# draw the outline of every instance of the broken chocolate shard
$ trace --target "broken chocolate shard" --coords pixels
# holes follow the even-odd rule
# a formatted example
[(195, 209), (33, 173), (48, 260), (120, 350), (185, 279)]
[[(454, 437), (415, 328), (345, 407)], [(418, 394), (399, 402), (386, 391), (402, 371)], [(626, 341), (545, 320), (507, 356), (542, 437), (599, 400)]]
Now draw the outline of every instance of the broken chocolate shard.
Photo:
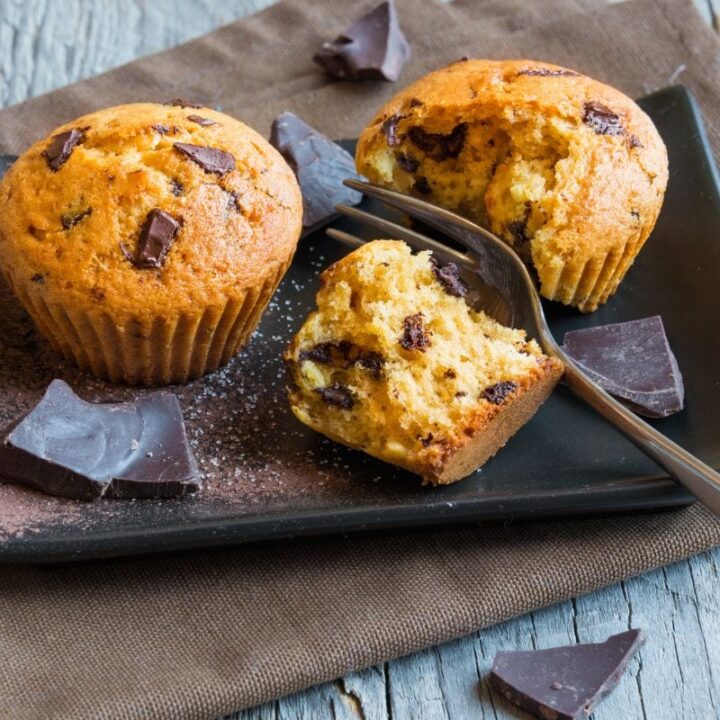
[(337, 204), (357, 205), (362, 200), (362, 194), (345, 186), (342, 181), (349, 178), (360, 179), (356, 172), (354, 159), (346, 150), (290, 112), (284, 112), (273, 121), (270, 142), (282, 155), (295, 173), (303, 198), (303, 226), (308, 229), (328, 220), (337, 214), (335, 208)]
[(308, 349), (299, 351), (298, 360), (301, 364), (306, 361), (327, 365), (331, 365), (333, 362), (334, 350), (338, 347), (336, 343), (332, 342), (321, 342)]
[(594, 130), (596, 134), (615, 136), (625, 135), (625, 129), (622, 124), (621, 118), (609, 108), (597, 102), (585, 102), (584, 107), (583, 122)]
[(567, 332), (564, 338), (564, 350), (577, 366), (601, 387), (635, 412), (651, 418), (664, 418), (684, 408), (684, 385), (677, 361), (672, 351), (660, 315), (647, 318)]
[(408, 138), (414, 145), (424, 152), (432, 159), (439, 162), (449, 159), (457, 158), (463, 149), (467, 132), (467, 123), (460, 123), (448, 134), (431, 133), (419, 126), (413, 126), (408, 132)]
[(527, 227), (527, 220), (517, 220), (519, 221), (514, 221), (508, 224), (507, 230), (510, 235), (515, 246), (521, 246), (528, 242), (529, 239), (526, 233)]
[(315, 392), (319, 395), (325, 403), (339, 407), (343, 409), (351, 409), (355, 402), (354, 396), (349, 387), (336, 383), (332, 385), (324, 387), (315, 388)]
[(132, 261), (138, 268), (160, 268), (163, 264), (174, 239), (180, 228), (180, 223), (168, 213), (156, 208), (149, 212), (143, 225), (139, 239), (137, 255)]
[(170, 128), (167, 124), (157, 123), (151, 126), (154, 131), (161, 135), (164, 135), (170, 132)]
[(542, 718), (553, 718), (557, 720), (586, 720), (601, 700), (612, 691), (619, 682), (630, 660), (644, 642), (644, 635), (640, 630), (632, 629), (611, 637), (603, 643), (593, 643), (528, 651), (501, 651), (496, 654), (488, 682), (493, 689), (518, 706)]
[(403, 333), (400, 338), (399, 342), (402, 347), (407, 350), (418, 350), (423, 352), (431, 345), (430, 334), (425, 327), (424, 322), (424, 315), (420, 312), (405, 318), (403, 322)]
[(188, 115), (187, 119), (201, 126), (206, 127), (215, 125), (220, 124), (213, 120), (198, 115), (192, 114), (194, 115)]
[(517, 385), (514, 381), (501, 381), (485, 389), (482, 394), (482, 397), (489, 402), (496, 405), (501, 405), (509, 395), (515, 392)]
[(313, 59), (318, 64), (332, 77), (343, 80), (377, 80), (396, 81), (410, 55), (410, 46), (400, 27), (394, 0), (390, 0), (380, 4), (368, 14), (359, 19), (333, 41), (325, 43)]
[(386, 141), (388, 146), (392, 147), (400, 144), (401, 140), (397, 133), (398, 125), (399, 121), (405, 117), (399, 114), (394, 114), (385, 120), (382, 124), (381, 131), (386, 137)]
[(54, 136), (49, 145), (42, 153), (46, 160), (49, 167), (52, 171), (57, 172), (60, 168), (69, 158), (76, 146), (84, 142), (85, 138), (84, 130), (72, 129)]
[(408, 155), (404, 153), (398, 153), (396, 157), (396, 162), (402, 169), (411, 174), (416, 172), (420, 164), (418, 160), (414, 159)]
[(455, 263), (451, 263), (441, 266), (435, 257), (431, 255), (431, 266), (435, 277), (449, 295), (461, 298), (466, 296), (467, 292), (467, 288), (461, 280), (459, 276), (459, 268)]
[(87, 208), (81, 211), (64, 213), (61, 217), (61, 222), (63, 229), (68, 230), (72, 228), (86, 218), (92, 214), (92, 208)]
[(10, 481), (29, 486), (51, 495), (88, 500), (99, 497), (116, 498), (154, 498), (177, 497), (199, 490), (200, 474), (186, 435), (180, 405), (175, 395), (165, 391), (150, 393), (133, 402), (101, 404), (87, 402), (76, 396), (68, 385), (60, 380), (53, 380), (37, 406), (2, 433), (0, 444), (0, 475)]
[(235, 169), (235, 157), (230, 153), (217, 148), (184, 143), (174, 143), (173, 147), (199, 166), (206, 172), (223, 176)]

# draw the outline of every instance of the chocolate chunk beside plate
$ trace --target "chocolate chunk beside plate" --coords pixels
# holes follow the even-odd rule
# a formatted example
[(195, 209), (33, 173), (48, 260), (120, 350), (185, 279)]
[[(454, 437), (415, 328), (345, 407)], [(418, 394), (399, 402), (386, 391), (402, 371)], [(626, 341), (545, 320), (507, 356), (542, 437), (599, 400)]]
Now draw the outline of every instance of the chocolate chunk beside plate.
[(0, 476), (51, 495), (88, 500), (100, 497), (117, 498), (157, 498), (178, 497), (199, 490), (200, 474), (186, 434), (179, 402), (174, 394), (164, 391), (150, 393), (133, 402), (102, 404), (87, 402), (77, 397), (64, 381), (54, 380), (37, 406), (3, 432), (0, 439)]
[(588, 718), (599, 701), (612, 691), (618, 683), (631, 658), (644, 642), (644, 635), (639, 629), (632, 629), (611, 637), (603, 643), (582, 644), (541, 650), (501, 652), (496, 653), (488, 680), (491, 687), (515, 704), (542, 718), (554, 718), (558, 720), (579, 720)]
[(358, 20), (334, 40), (325, 43), (313, 59), (331, 76), (343, 80), (379, 80), (396, 81), (410, 55), (410, 46), (399, 25), (396, 8), (393, 0), (389, 0), (380, 4), (369, 13)]
[(664, 418), (684, 408), (684, 385), (677, 361), (670, 347), (660, 315), (647, 318), (567, 332), (564, 337), (564, 350), (569, 356), (592, 380), (635, 412), (651, 418)]
[(303, 196), (303, 228), (314, 228), (336, 215), (335, 205), (342, 203), (356, 206), (362, 199), (361, 193), (344, 186), (343, 179), (358, 178), (353, 157), (343, 148), (290, 112), (284, 112), (275, 119), (272, 125), (270, 143), (281, 153), (296, 175)]

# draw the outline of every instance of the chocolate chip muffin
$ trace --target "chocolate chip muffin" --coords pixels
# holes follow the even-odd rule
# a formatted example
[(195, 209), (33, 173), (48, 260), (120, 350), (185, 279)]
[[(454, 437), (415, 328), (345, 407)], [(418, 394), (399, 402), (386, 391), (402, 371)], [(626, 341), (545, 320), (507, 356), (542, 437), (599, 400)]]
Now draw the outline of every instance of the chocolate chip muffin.
[(613, 294), (653, 228), (662, 205), (668, 177), (666, 149), (650, 118), (630, 99), (615, 89), (563, 67), (530, 61), (465, 60), (430, 74), (390, 99), (360, 136), (356, 158), (358, 171), (374, 183), (416, 195), (464, 215), (489, 228), (517, 250), (537, 272), (542, 296), (592, 312)]
[(133, 104), (94, 112), (56, 129), (49, 137), (34, 144), (11, 168), (0, 185), (0, 268), (17, 297), (55, 349), (84, 370), (114, 381), (147, 385), (187, 381), (214, 369), (234, 355), (248, 338), (291, 261), (301, 229), (302, 202), (295, 176), (277, 151), (248, 126), (222, 113), (177, 101), (170, 104)]
[(522, 331), (501, 326), (483, 313), (473, 310), (463, 299), (467, 291), (455, 265), (441, 266), (428, 251), (415, 254), (401, 241), (383, 240), (366, 244), (324, 271), (316, 311), (309, 316), (285, 355), (291, 377), (290, 400), (293, 412), (301, 422), (337, 441), (420, 475), (429, 483), (446, 484), (461, 479), (483, 464), (532, 416), (560, 378), (563, 370), (561, 362), (544, 356), (536, 343), (528, 340)]

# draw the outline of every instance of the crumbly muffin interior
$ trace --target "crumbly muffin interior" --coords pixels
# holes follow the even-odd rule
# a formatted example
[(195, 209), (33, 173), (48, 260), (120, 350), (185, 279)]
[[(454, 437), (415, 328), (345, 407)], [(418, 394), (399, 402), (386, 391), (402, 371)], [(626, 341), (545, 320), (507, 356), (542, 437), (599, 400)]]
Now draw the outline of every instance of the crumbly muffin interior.
[(310, 315), (286, 355), (292, 380), (291, 405), (300, 420), (334, 438), (400, 465), (405, 457), (441, 446), (452, 447), (463, 441), (457, 437), (478, 415), (495, 410), (514, 391), (519, 381), (535, 373), (544, 357), (535, 341), (528, 341), (523, 331), (503, 327), (483, 313), (472, 309), (463, 300), (451, 268), (439, 268), (429, 252), (414, 254), (404, 242), (383, 239), (366, 244), (327, 270), (317, 297), (318, 310)]

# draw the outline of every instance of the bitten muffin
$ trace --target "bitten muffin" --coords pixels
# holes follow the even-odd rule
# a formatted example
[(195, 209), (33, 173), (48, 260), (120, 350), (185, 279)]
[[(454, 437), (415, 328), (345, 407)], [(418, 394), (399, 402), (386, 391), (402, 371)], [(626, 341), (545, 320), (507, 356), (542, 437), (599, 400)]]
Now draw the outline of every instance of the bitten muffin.
[(0, 185), (0, 267), (9, 284), (42, 333), (62, 356), (103, 379), (148, 385), (187, 381), (214, 369), (234, 355), (247, 340), (292, 259), (301, 228), (302, 201), (295, 177), (279, 153), (257, 133), (231, 116), (175, 100), (172, 104), (135, 104), (100, 110), (57, 128), (50, 137), (34, 144), (10, 169)]
[(650, 118), (630, 99), (615, 89), (562, 67), (530, 61), (465, 60), (429, 74), (390, 99), (360, 136), (356, 157), (358, 171), (374, 183), (421, 197), (476, 220), (504, 239), (537, 271), (542, 296), (592, 312), (613, 294), (653, 228), (661, 208), (668, 177), (666, 149)]
[(453, 265), (440, 266), (428, 251), (414, 255), (402, 241), (380, 240), (362, 246), (326, 270), (317, 297), (318, 309), (309, 316), (285, 355), (291, 377), (290, 400), (293, 412), (301, 422), (337, 441), (422, 476), (428, 483), (447, 484), (465, 477), (492, 456), (533, 415), (560, 378), (563, 368), (559, 361), (544, 356), (535, 341), (528, 341), (523, 331), (503, 327), (483, 313), (471, 309), (463, 299), (467, 290)]

